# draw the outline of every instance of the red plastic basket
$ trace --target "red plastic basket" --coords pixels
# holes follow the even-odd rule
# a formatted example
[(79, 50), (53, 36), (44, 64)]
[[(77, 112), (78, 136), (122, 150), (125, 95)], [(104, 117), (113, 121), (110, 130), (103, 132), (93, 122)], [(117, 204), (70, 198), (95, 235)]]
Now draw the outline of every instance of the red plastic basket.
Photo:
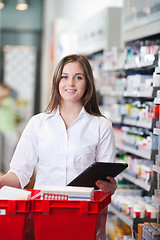
[[(33, 229), (32, 224), (33, 226), (32, 217), (30, 211), (31, 205), (31, 201), (27, 200), (0, 200), (0, 240), (31, 240), (33, 236)], [(38, 192), (40, 190), (32, 190), (32, 192), (31, 196), (32, 196)], [(31, 228), (32, 230), (32, 235), (31, 232)]]
[(66, 200), (43, 200), (37, 199), (32, 201), (32, 209), (34, 222), (35, 240), (46, 240), (50, 239), (61, 240), (67, 239), (74, 240), (90, 240), (101, 239), (101, 240), (105, 238), (105, 228), (106, 220), (108, 205), (111, 201), (111, 195), (108, 193), (104, 193), (100, 191), (94, 191), (94, 200), (90, 201)]

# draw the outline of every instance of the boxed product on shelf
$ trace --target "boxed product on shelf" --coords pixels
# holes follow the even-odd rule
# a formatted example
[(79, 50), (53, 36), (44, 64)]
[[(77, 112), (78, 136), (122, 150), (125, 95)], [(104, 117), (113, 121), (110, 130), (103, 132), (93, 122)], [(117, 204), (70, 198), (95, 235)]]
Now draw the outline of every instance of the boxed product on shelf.
[(160, 128), (160, 121), (156, 121), (156, 128)]
[(128, 193), (124, 194), (124, 191), (122, 191), (116, 192), (112, 198), (112, 204), (120, 211), (132, 217), (133, 218), (144, 218), (155, 219), (157, 216), (157, 210), (155, 206), (151, 203), (151, 199), (147, 202), (145, 198), (141, 196), (142, 191), (141, 193), (139, 190), (139, 196), (137, 195), (135, 190), (132, 190), (128, 191)]
[(125, 56), (125, 52), (123, 48), (113, 47), (110, 49), (105, 49), (104, 53), (103, 54), (104, 64), (103, 69), (105, 70), (116, 69), (120, 69), (124, 67)]
[(132, 235), (130, 227), (125, 223), (118, 218), (117, 217), (117, 216), (111, 214), (109, 215), (108, 215), (106, 228), (106, 232), (109, 237), (110, 240), (120, 239), (123, 240), (132, 240)]
[(136, 93), (138, 98), (139, 86), (140, 88), (141, 84), (144, 84), (146, 80), (151, 78), (152, 76), (152, 75), (136, 73), (131, 73), (133, 74), (128, 74), (127, 78), (127, 82), (126, 89), (127, 94), (131, 94), (131, 97), (134, 93), (136, 97)]
[(156, 240), (160, 239), (160, 237), (159, 224), (153, 223), (146, 223), (148, 222), (145, 223), (141, 225), (141, 230), (139, 226), (139, 233), (138, 231), (139, 237), (140, 235), (143, 239), (147, 239)]
[[(160, 74), (155, 71), (153, 73), (153, 86), (158, 87), (160, 87)], [(155, 70), (156, 70), (156, 69), (155, 68)]]
[(127, 154), (123, 154), (125, 155), (118, 157), (117, 155), (116, 160), (116, 162), (124, 162), (128, 164), (128, 167), (125, 173), (135, 178), (141, 180), (146, 182), (144, 183), (149, 183), (151, 179), (152, 173), (152, 168), (154, 161), (149, 161), (145, 159), (138, 157), (131, 156)]
[(160, 198), (160, 189), (155, 189), (154, 192), (155, 198), (156, 196), (159, 200)]
[(135, 190), (133, 187), (133, 190), (130, 186), (127, 188), (118, 188), (115, 193), (112, 197), (112, 203), (117, 210), (118, 208), (118, 210), (127, 214), (129, 214), (128, 204), (129, 202), (128, 196), (131, 196), (133, 201), (131, 202), (134, 202), (134, 200), (136, 197), (137, 196), (142, 196), (142, 190), (140, 189), (135, 188)]

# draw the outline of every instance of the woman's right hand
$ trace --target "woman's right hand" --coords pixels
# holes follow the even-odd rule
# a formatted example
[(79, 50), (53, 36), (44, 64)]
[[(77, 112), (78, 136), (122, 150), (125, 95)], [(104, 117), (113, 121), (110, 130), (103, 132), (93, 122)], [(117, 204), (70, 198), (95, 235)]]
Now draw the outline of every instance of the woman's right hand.
[(96, 185), (104, 192), (110, 192), (111, 194), (112, 195), (113, 195), (117, 188), (117, 181), (113, 178), (109, 176), (105, 178), (110, 181), (106, 181), (98, 180), (96, 183)]

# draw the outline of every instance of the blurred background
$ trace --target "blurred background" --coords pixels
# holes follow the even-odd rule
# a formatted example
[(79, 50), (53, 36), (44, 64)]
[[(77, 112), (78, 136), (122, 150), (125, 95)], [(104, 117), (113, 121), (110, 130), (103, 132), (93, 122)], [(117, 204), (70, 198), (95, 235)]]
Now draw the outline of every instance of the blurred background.
[(74, 53), (82, 53), (91, 58), (94, 53), (102, 55), (102, 51), (113, 46), (120, 46), (121, 18), (121, 11), (123, 7), (123, 0), (106, 1), (90, 0), (86, 1), (62, 0), (0, 0), (0, 88), (0, 150), (0, 170), (5, 173), (9, 168), (9, 163), (17, 142), (26, 124), (32, 115), (45, 110), (50, 96), (50, 88), (54, 67), (60, 59), (67, 54)]

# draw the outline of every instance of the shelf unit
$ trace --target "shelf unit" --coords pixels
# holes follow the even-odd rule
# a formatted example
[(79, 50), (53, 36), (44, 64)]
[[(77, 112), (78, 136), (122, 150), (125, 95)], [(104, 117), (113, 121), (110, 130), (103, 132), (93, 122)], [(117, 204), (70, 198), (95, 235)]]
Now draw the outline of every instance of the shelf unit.
[[(133, 90), (129, 91), (124, 91), (123, 93), (119, 93), (119, 97), (122, 96), (122, 98), (131, 98), (135, 99), (137, 98), (142, 99), (148, 101), (153, 101), (154, 104), (160, 104), (160, 99), (156, 99), (157, 92), (160, 88), (151, 86), (146, 89), (139, 89), (135, 93)], [(130, 126), (152, 130), (153, 134), (160, 135), (160, 130), (155, 128), (158, 118), (150, 119), (147, 121), (142, 120), (138, 120), (131, 118), (127, 117), (123, 117), (121, 121), (118, 122), (123, 125)], [(155, 161), (155, 156), (158, 152), (158, 150), (146, 151), (136, 149), (127, 144), (119, 142), (115, 144), (118, 150), (123, 151), (133, 156), (133, 155), (151, 161), (149, 160)], [(132, 231), (132, 236), (134, 240), (133, 231), (137, 231), (137, 227), (139, 222), (143, 223), (144, 222), (149, 222), (151, 221), (156, 223), (157, 219), (134, 219), (124, 213), (119, 211), (113, 204), (110, 204), (109, 211), (114, 214), (123, 221), (130, 227)], [(137, 72), (142, 71), (143, 74), (146, 71), (154, 72), (155, 68), (158, 70), (156, 60), (155, 62), (146, 66), (142, 65), (136, 66), (124, 66), (124, 68), (116, 68), (105, 69), (106, 73), (108, 70), (108, 75), (115, 72), (118, 76), (118, 73), (124, 72), (128, 74)], [(148, 183), (136, 178), (129, 173), (124, 172), (119, 176), (125, 179), (139, 187), (152, 195), (153, 190), (154, 191), (156, 183), (152, 181)], [(124, 46), (128, 42), (132, 42), (137, 40), (137, 39), (142, 37), (147, 39), (147, 36), (145, 35), (142, 36), (139, 31), (136, 29), (131, 31), (132, 33), (130, 36), (130, 32), (124, 34)], [(152, 196), (152, 200), (160, 206), (160, 200), (154, 196)], [(153, 24), (149, 24), (149, 31), (155, 34), (159, 33), (159, 29), (157, 27), (157, 32), (152, 32), (151, 29)], [(147, 25), (142, 28), (141, 26), (140, 30), (147, 29)], [(159, 26), (160, 22), (156, 22), (156, 26)], [(157, 166), (153, 166), (153, 172)], [(147, 30), (142, 32), (146, 34)], [(160, 175), (160, 167), (159, 170), (159, 177)], [(160, 183), (160, 176), (158, 182)], [(150, 37), (151, 40), (151, 36)]]
[(150, 191), (151, 187), (151, 184), (148, 183), (142, 180), (136, 178), (132, 176), (128, 173), (126, 172), (122, 172), (121, 177), (123, 177), (124, 178), (132, 183), (133, 183), (139, 187), (147, 191)]
[(122, 123), (128, 125), (132, 126), (141, 127), (149, 129), (153, 129), (155, 125), (156, 121), (155, 119), (150, 119), (150, 121), (140, 120), (136, 120), (128, 118), (123, 118)]
[[(157, 222), (157, 219), (148, 219), (144, 218), (140, 219), (136, 218), (134, 219), (131, 217), (120, 211), (112, 204), (110, 204), (108, 211), (109, 211), (114, 214), (120, 219), (126, 223), (131, 229), (132, 234), (132, 238), (135, 239), (135, 235), (138, 231), (138, 223), (149, 222)], [(116, 143), (116, 148), (121, 151), (123, 151), (129, 154), (145, 159), (150, 161), (150, 160), (154, 161), (155, 157), (155, 156), (158, 152), (158, 150), (153, 150), (149, 151), (136, 149), (129, 145), (121, 143)], [(142, 189), (151, 194), (153, 194), (154, 188), (156, 187), (154, 182), (152, 178), (150, 182), (146, 182), (142, 180), (136, 178), (126, 171), (122, 172), (124, 173), (121, 173), (120, 177), (132, 183)], [(121, 121), (121, 124), (129, 126), (139, 127), (148, 129), (153, 131), (153, 135), (155, 132), (156, 121), (159, 119), (157, 118), (153, 119), (151, 118), (147, 121), (137, 120), (127, 117), (123, 117)], [(160, 88), (155, 87), (153, 87), (147, 92), (139, 92), (132, 94), (128, 92), (125, 91), (122, 95), (123, 99), (129, 97), (134, 99), (137, 98), (141, 98), (154, 101), (154, 99), (156, 96), (157, 92)], [(155, 65), (151, 65), (153, 66), (149, 66), (149, 70), (154, 72)], [(144, 66), (146, 67), (143, 67), (143, 71), (147, 70), (148, 66)], [(126, 70), (132, 72), (130, 71), (134, 69), (128, 69)], [(138, 70), (140, 69), (139, 67)]]
[(78, 52), (86, 55), (90, 55), (103, 50), (103, 49), (110, 48), (114, 46), (120, 46), (121, 23), (121, 8), (117, 7), (109, 7), (102, 10), (100, 11), (95, 15), (83, 20), (83, 21), (76, 26), (74, 34), (76, 34), (76, 44), (78, 47)]
[[(160, 223), (160, 215), (159, 217), (160, 211), (160, 197), (158, 197), (155, 195), (152, 196), (152, 201), (157, 204), (158, 207), (157, 212), (157, 223)], [(153, 166), (153, 171), (157, 173), (157, 189), (160, 190), (160, 166), (154, 165)], [(159, 150), (160, 152), (160, 149)]]
[(153, 196), (152, 197), (152, 201), (158, 205), (160, 206), (160, 198)]
[(118, 149), (128, 153), (130, 153), (137, 156), (150, 160), (152, 160), (157, 152), (158, 151), (147, 151), (147, 152), (142, 150), (138, 150), (131, 147), (127, 146), (123, 144), (116, 144), (116, 148), (118, 148)]
[[(134, 0), (134, 3), (130, 2), (129, 4), (127, 0), (124, 1), (123, 22), (123, 41), (126, 42), (135, 40), (143, 38), (147, 36), (152, 36), (158, 33), (159, 33), (160, 25), (160, 14), (159, 16), (160, 3), (158, 0), (154, 1), (142, 2), (138, 0)], [(148, 9), (150, 11), (146, 12), (145, 13), (145, 8), (146, 10)]]
[(152, 132), (156, 135), (160, 135), (160, 129), (158, 128), (154, 128), (154, 132)]
[[(158, 90), (160, 90), (160, 87), (154, 87), (152, 86), (144, 88), (140, 88), (135, 91), (127, 91), (125, 88), (120, 90), (117, 88), (115, 89), (110, 86), (110, 80), (114, 79), (114, 75), (121, 76), (116, 78), (123, 78), (124, 75), (126, 75), (138, 72), (143, 74), (144, 73), (153, 73), (156, 67), (158, 72), (157, 65), (157, 58), (156, 60), (145, 65), (143, 64), (133, 65), (126, 65), (122, 66), (122, 64), (117, 65), (117, 66), (113, 64), (113, 66), (106, 64), (102, 64), (103, 68), (103, 75), (102, 72), (102, 67), (101, 70), (99, 80), (102, 81), (102, 76), (106, 75), (105, 76), (106, 81), (102, 89), (97, 89), (100, 90), (100, 94), (105, 96), (106, 105), (104, 107), (104, 111), (107, 112), (107, 107), (111, 108), (114, 102), (111, 103), (111, 99), (115, 99), (115, 102), (123, 99), (127, 99), (131, 98), (133, 101), (137, 98), (143, 101), (151, 101), (154, 103), (160, 103), (160, 99), (155, 99)], [(133, 42), (132, 43), (141, 38), (147, 39), (147, 38), (151, 39), (153, 35), (160, 34), (159, 27), (160, 21), (160, 17), (159, 20), (153, 23), (149, 23), (145, 25), (136, 27), (121, 33), (123, 34), (123, 43), (124, 47), (127, 43)], [(121, 126), (128, 126), (146, 129), (150, 131), (150, 129), (154, 135), (156, 130), (155, 131), (156, 122), (159, 118), (151, 118), (146, 121), (142, 120), (137, 120), (133, 118), (129, 118), (126, 114), (126, 117), (118, 117), (113, 109), (113, 116), (110, 118), (113, 124), (113, 127), (117, 128)], [(128, 155), (133, 156), (144, 159), (153, 163), (158, 150), (154, 150), (148, 151), (140, 150), (135, 147), (135, 148), (128, 144), (122, 143), (122, 141), (117, 141), (116, 147), (120, 154), (122, 152), (128, 153)], [(147, 194), (151, 195), (155, 187), (153, 181), (146, 182), (141, 180), (134, 177), (130, 173), (124, 172), (119, 176), (130, 182), (142, 189)], [(121, 212), (112, 204), (110, 204), (108, 210), (110, 212), (114, 214), (123, 221), (131, 227), (132, 231), (132, 235), (133, 237), (133, 232), (137, 226), (138, 222), (153, 221), (153, 219), (134, 219)], [(98, 64), (102, 62), (102, 57)], [(107, 106), (107, 100), (110, 101)]]
[[(138, 91), (138, 92), (129, 91), (125, 91), (124, 93), (124, 97), (140, 98), (144, 98), (148, 99), (153, 98), (156, 96), (157, 90), (160, 90), (160, 88), (158, 87), (151, 87), (153, 86), (146, 88), (148, 89)], [(152, 67), (153, 69), (153, 64)], [(147, 67), (146, 68), (147, 70)]]
[[(157, 223), (160, 223), (160, 199), (159, 195), (158, 197), (155, 195), (152, 196), (152, 201), (157, 204)], [(157, 172), (157, 190), (160, 190), (160, 166), (156, 165), (153, 165), (152, 171), (153, 170), (156, 174)], [(159, 144), (158, 155), (160, 154), (160, 129), (158, 128), (154, 128), (154, 134), (158, 135)], [(160, 107), (160, 99), (156, 98), (155, 97), (154, 102), (155, 104), (159, 105), (159, 109)], [(160, 73), (160, 68), (156, 68), (156, 72)], [(160, 120), (160, 115), (159, 118)]]

